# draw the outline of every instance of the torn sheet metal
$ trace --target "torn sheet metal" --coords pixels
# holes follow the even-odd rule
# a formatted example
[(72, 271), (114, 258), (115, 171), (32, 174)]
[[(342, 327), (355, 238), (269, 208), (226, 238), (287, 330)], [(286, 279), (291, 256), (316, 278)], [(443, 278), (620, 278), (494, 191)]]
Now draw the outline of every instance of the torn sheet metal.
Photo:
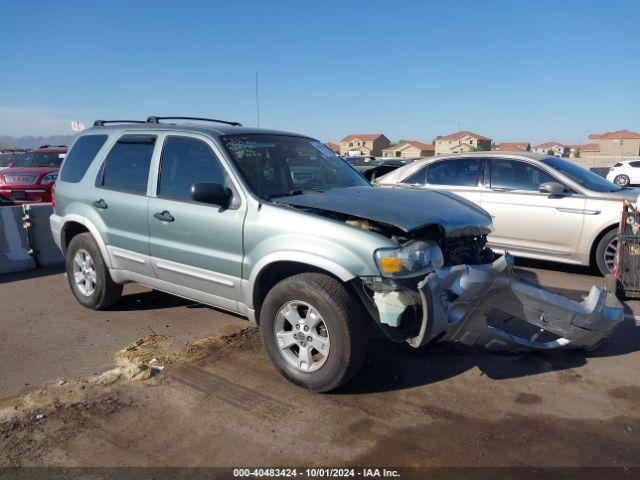
[(407, 342), (415, 347), (420, 347), (433, 340), (456, 342), (469, 346), (482, 346), (490, 350), (513, 352), (541, 349), (576, 348), (594, 349), (623, 321), (623, 307), (613, 293), (607, 293), (595, 285), (581, 303), (573, 301), (517, 279), (513, 274), (513, 257), (507, 254), (490, 264), (473, 266), (463, 265), (440, 269), (430, 274), (418, 285), (423, 307), (423, 318), (419, 334)]

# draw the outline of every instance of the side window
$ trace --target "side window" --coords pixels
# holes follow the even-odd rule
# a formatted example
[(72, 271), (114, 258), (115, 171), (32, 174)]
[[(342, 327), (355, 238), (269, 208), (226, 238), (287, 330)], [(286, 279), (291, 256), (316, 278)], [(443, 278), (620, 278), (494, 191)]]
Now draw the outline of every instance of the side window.
[(108, 135), (86, 135), (81, 137), (76, 141), (64, 162), (58, 181), (77, 183), (82, 179), (97, 153), (107, 140)]
[(494, 160), (491, 161), (491, 187), (496, 188), (502, 188), (510, 190), (539, 191), (540, 184), (547, 182), (557, 182), (556, 179), (541, 169), (527, 163), (513, 160)]
[(209, 146), (203, 141), (193, 138), (177, 136), (170, 136), (165, 139), (162, 152), (158, 190), (158, 197), (188, 201), (190, 197), (190, 191), (192, 184), (200, 182), (212, 182), (227, 185), (226, 175), (220, 161)]
[(463, 159), (445, 160), (431, 164), (428, 171), (427, 180), (427, 184), (438, 185), (469, 186), (476, 186), (477, 184), (479, 171), (483, 160), (474, 158), (461, 158)]
[(148, 135), (125, 135), (120, 137), (109, 153), (103, 165), (96, 181), (96, 186), (135, 194), (146, 194), (151, 159), (155, 145), (156, 137)]
[(402, 183), (407, 184), (417, 185), (421, 185), (425, 184), (428, 167), (424, 166), (414, 173), (405, 179)]
[(635, 168), (640, 168), (640, 161), (634, 161), (629, 163), (630, 165), (631, 166)]

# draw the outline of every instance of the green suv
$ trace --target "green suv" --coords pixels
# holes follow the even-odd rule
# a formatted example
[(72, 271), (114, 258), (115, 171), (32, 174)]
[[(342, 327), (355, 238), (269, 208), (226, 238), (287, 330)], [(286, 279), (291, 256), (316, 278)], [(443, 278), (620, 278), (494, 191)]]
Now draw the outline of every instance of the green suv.
[(437, 340), (509, 351), (573, 346), (589, 348), (599, 343), (622, 319), (622, 310), (615, 297), (595, 287), (581, 304), (519, 282), (511, 273), (512, 259), (508, 254), (498, 259), (486, 246), (486, 236), (491, 230), (491, 218), (482, 209), (453, 194), (415, 189), (376, 188), (318, 140), (297, 134), (243, 127), (236, 122), (180, 117), (150, 117), (145, 121), (99, 121), (78, 136), (62, 166), (56, 185), (51, 230), (65, 256), (68, 281), (78, 302), (90, 309), (106, 309), (119, 300), (124, 282), (134, 282), (243, 315), (259, 325), (265, 348), (276, 367), (289, 380), (318, 392), (330, 391), (347, 381), (362, 366), (371, 330), (384, 332), (391, 340), (419, 348)]

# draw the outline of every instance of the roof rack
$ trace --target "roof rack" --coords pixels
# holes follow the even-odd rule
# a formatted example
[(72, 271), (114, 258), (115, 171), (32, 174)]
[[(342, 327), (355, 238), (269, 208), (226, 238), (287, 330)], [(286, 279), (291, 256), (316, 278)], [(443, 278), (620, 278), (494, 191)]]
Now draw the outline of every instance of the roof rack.
[(152, 123), (156, 124), (160, 123), (160, 120), (186, 120), (205, 121), (226, 124), (234, 126), (242, 126), (242, 124), (238, 122), (232, 121), (228, 121), (208, 118), (196, 117), (185, 117), (181, 116), (173, 117), (169, 117), (149, 116), (147, 119), (147, 123)]
[(106, 125), (104, 124), (121, 123), (132, 123), (141, 124), (146, 123), (145, 121), (137, 120), (95, 120), (93, 124), (94, 127), (100, 127)]

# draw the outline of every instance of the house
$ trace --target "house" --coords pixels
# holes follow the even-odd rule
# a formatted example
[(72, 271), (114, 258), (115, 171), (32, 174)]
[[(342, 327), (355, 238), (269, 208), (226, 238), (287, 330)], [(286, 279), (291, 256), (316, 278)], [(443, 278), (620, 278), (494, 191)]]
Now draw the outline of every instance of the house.
[(435, 154), (437, 155), (475, 151), (490, 151), (492, 141), (490, 138), (467, 131), (460, 131), (444, 136), (440, 136), (435, 139)]
[(363, 155), (382, 156), (382, 150), (390, 145), (389, 139), (384, 134), (349, 134), (340, 141), (340, 156), (359, 155)]
[(398, 145), (388, 147), (382, 150), (382, 156), (386, 158), (416, 158), (432, 156), (435, 154), (435, 146), (431, 144), (428, 144), (417, 141), (407, 141)]
[(530, 143), (526, 142), (503, 142), (496, 146), (493, 150), (498, 151), (530, 151), (531, 147)]
[(573, 159), (592, 156), (598, 156), (600, 151), (598, 144), (580, 144), (578, 145), (569, 145), (570, 149), (569, 158)]
[(335, 153), (339, 155), (340, 153), (340, 146), (337, 144), (328, 141), (324, 143), (325, 146)]
[(570, 152), (570, 148), (568, 145), (564, 145), (554, 141), (551, 141), (532, 147), (531, 151), (535, 153), (546, 154), (551, 154), (558, 157), (568, 157)]
[(601, 156), (640, 156), (640, 133), (626, 130), (620, 130), (618, 131), (608, 132), (601, 134), (593, 134), (589, 135), (589, 144), (598, 145), (599, 151), (597, 154)]

